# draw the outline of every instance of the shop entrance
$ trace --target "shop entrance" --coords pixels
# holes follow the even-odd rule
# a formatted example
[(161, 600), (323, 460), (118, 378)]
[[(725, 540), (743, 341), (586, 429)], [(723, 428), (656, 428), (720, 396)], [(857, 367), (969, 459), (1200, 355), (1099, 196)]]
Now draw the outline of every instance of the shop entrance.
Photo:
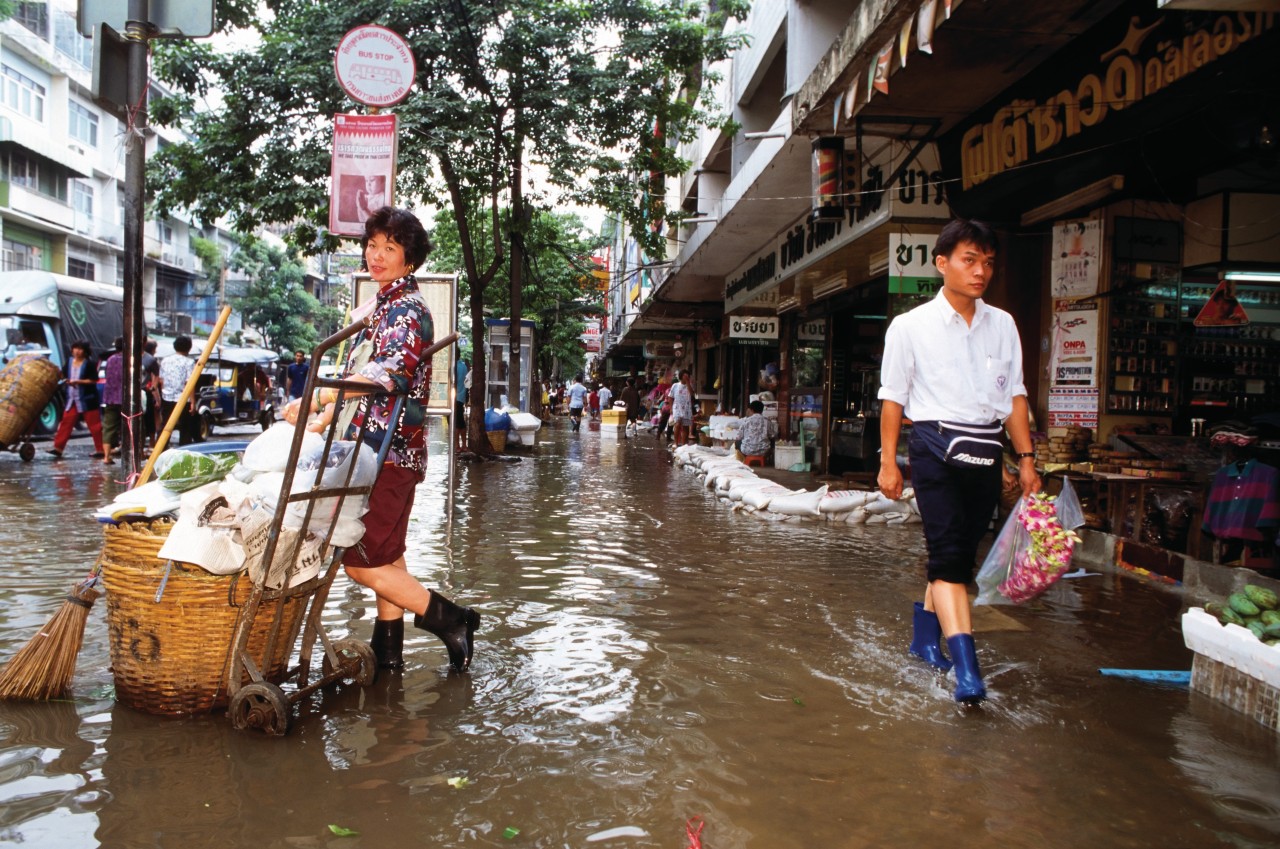
[(855, 307), (838, 310), (833, 313), (834, 331), (832, 335), (830, 369), (830, 432), (829, 473), (839, 475), (850, 473), (873, 473), (879, 466), (880, 430), (880, 402), (878, 398), (880, 368), (887, 322), (883, 308), (872, 312), (864, 302)]

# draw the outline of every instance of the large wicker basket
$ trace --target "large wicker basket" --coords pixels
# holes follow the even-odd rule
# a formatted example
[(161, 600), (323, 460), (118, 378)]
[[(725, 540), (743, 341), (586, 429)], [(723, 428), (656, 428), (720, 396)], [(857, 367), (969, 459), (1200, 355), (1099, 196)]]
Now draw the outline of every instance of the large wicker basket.
[(55, 393), (61, 374), (57, 366), (44, 357), (33, 354), (24, 354), (16, 357), (0, 371), (0, 446), (10, 445), (27, 432), (28, 428)]
[[(173, 523), (159, 520), (106, 526), (101, 575), (106, 592), (111, 661), (117, 700), (147, 713), (171, 715), (205, 712), (227, 705), (226, 679), (237, 618), (253, 587), (247, 575), (217, 576), (191, 564), (175, 562), (164, 580), (165, 562), (156, 557)], [(271, 658), (263, 657), (280, 596), (267, 592), (254, 621), (248, 641), (248, 652), (267, 680), (278, 684), (286, 675), (289, 658), (301, 628), (307, 603), (322, 579), (315, 579), (287, 591), (280, 630)], [(155, 598), (163, 580), (165, 585), (159, 601)]]

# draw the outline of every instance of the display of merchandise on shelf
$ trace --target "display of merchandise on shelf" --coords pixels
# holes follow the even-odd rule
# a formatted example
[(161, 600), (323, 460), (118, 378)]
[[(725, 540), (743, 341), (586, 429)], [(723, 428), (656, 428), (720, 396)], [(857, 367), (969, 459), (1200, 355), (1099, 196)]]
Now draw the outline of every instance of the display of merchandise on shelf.
[(1216, 282), (1184, 283), (1180, 313), (1183, 320), (1180, 328), (1184, 355), (1181, 380), (1186, 405), (1191, 408), (1219, 409), (1224, 414), (1252, 415), (1277, 408), (1276, 389), (1280, 382), (1280, 286), (1236, 284), (1234, 292), (1250, 320), (1248, 324), (1218, 327), (1195, 327), (1193, 321), (1217, 287)]
[(1143, 280), (1132, 280), (1138, 270), (1129, 263), (1117, 263), (1115, 279), (1131, 281), (1120, 286), (1110, 297), (1109, 346), (1109, 391), (1106, 397), (1107, 413), (1170, 414), (1176, 406), (1178, 382), (1176, 378), (1178, 347), (1179, 288), (1175, 269), (1168, 266), (1142, 266)]

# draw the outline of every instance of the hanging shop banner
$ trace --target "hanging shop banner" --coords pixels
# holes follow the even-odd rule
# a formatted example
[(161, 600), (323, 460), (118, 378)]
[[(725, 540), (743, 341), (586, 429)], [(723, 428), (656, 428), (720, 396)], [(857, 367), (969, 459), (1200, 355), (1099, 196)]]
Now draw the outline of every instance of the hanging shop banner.
[(1097, 219), (1056, 222), (1053, 226), (1053, 236), (1051, 266), (1051, 291), (1054, 298), (1073, 299), (1094, 296), (1098, 290), (1100, 255), (1102, 239), (1102, 221)]
[(741, 342), (748, 340), (755, 340), (776, 342), (779, 337), (779, 319), (775, 316), (729, 316), (728, 320), (729, 326), (729, 339)]
[(889, 235), (889, 294), (897, 294), (934, 296), (941, 290), (942, 277), (934, 264), (931, 254), (938, 234), (908, 233), (898, 232)]
[(1099, 391), (1097, 387), (1051, 387), (1049, 391), (1048, 404), (1049, 427), (1065, 427), (1073, 425), (1096, 429), (1098, 424)]
[(927, 0), (921, 5), (917, 21), (917, 46), (919, 51), (928, 54), (933, 54), (932, 38), (935, 24), (936, 5), (937, 0)]
[(1098, 382), (1097, 366), (1099, 329), (1098, 306), (1096, 301), (1078, 301), (1057, 300), (1054, 305), (1054, 317), (1050, 366), (1052, 386), (1096, 386)]
[(393, 114), (360, 115), (340, 114), (335, 117), (330, 204), (329, 231), (335, 235), (362, 236), (365, 222), (373, 212), (383, 206), (392, 204), (397, 154), (397, 117)]
[(937, 237), (936, 233), (898, 232), (889, 234), (888, 300), (887, 317), (891, 319), (906, 312), (934, 298), (941, 289), (942, 279), (933, 262), (932, 253)]
[(584, 319), (581, 340), (584, 350), (588, 352), (599, 352), (601, 349), (601, 326), (598, 318)]
[(725, 293), (725, 311), (732, 312), (746, 305), (767, 306), (766, 300), (784, 279), (789, 279), (896, 216), (945, 220), (952, 217), (945, 198), (943, 173), (938, 163), (936, 146), (927, 145), (892, 186), (885, 188), (886, 182), (914, 145), (895, 139), (881, 146), (872, 157), (864, 157), (859, 178), (860, 205), (846, 209), (844, 219), (814, 221), (808, 212), (793, 221), (760, 251), (750, 257), (729, 275)]
[(827, 319), (813, 319), (801, 322), (796, 325), (796, 339), (800, 342), (812, 342), (821, 343), (825, 342), (826, 336)]

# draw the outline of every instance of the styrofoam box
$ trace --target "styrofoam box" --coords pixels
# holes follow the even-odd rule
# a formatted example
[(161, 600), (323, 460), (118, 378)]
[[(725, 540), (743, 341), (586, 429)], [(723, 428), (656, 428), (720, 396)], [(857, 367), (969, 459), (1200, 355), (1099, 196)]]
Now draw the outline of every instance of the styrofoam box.
[(1185, 643), (1195, 654), (1192, 673), (1192, 688), (1252, 717), (1272, 729), (1280, 731), (1280, 647), (1268, 646), (1256, 638), (1248, 629), (1232, 624), (1224, 625), (1200, 608), (1192, 608), (1182, 615), (1182, 627)]
[(774, 468), (777, 469), (785, 470), (796, 464), (804, 462), (804, 447), (798, 445), (794, 446), (778, 444), (774, 446)]

